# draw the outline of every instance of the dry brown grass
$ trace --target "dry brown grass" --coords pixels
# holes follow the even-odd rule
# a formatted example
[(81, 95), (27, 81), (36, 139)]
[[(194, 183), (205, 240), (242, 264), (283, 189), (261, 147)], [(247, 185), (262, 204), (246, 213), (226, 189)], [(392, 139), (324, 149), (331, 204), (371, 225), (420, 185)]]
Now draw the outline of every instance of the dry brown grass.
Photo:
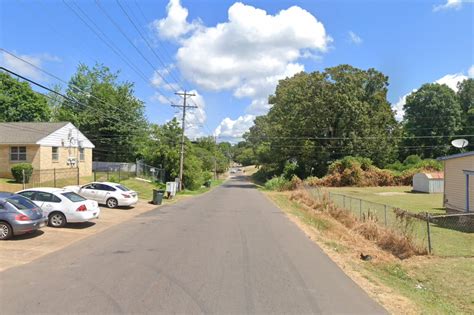
[[(357, 234), (374, 243), (381, 249), (390, 253), (400, 259), (405, 259), (415, 255), (423, 255), (427, 254), (426, 248), (421, 248), (413, 242), (409, 234), (393, 230), (384, 226), (380, 225), (375, 217), (369, 215), (361, 220), (356, 219), (351, 213), (338, 207), (327, 198), (327, 196), (323, 196), (322, 200), (317, 200), (310, 195), (303, 189), (292, 192), (289, 199), (304, 205), (306, 210), (312, 215), (318, 215), (318, 213), (324, 213), (341, 223), (344, 227)], [(407, 219), (405, 218), (398, 218), (401, 220)]]

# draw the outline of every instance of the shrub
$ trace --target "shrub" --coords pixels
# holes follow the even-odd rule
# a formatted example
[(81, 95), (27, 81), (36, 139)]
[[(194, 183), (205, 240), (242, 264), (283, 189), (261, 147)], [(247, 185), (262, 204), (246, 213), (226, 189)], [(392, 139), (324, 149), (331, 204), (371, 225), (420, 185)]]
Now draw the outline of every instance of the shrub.
[(283, 172), (283, 177), (288, 180), (291, 180), (296, 174), (298, 166), (297, 163), (290, 162), (286, 162)]
[(410, 155), (404, 160), (403, 164), (406, 165), (415, 165), (421, 162), (422, 160), (420, 156), (416, 155)]
[(28, 183), (31, 177), (33, 170), (33, 166), (29, 163), (21, 163), (14, 165), (11, 169), (11, 171), (12, 175), (17, 183), (22, 183), (23, 181), (23, 170), (25, 174), (25, 183)]
[(282, 191), (286, 189), (288, 186), (289, 181), (282, 177), (275, 177), (265, 182), (264, 186), (266, 190), (278, 191)]

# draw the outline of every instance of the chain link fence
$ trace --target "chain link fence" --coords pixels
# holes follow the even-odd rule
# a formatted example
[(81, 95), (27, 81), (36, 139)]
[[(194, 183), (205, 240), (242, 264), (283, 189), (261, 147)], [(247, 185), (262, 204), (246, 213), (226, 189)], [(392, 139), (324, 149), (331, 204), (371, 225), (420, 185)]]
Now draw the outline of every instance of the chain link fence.
[(373, 202), (342, 194), (331, 192), (325, 192), (319, 188), (309, 187), (305, 188), (311, 197), (318, 199), (322, 199), (325, 194), (331, 201), (340, 208), (348, 211), (356, 218), (361, 221), (369, 219), (374, 220), (379, 224), (408, 236), (412, 239), (414, 243), (427, 249), (429, 253), (441, 256), (459, 256), (474, 257), (474, 213), (444, 214), (446, 215), (432, 214), (425, 212), (416, 213), (404, 210), (391, 205)]
[(131, 178), (139, 178), (155, 182), (165, 182), (165, 170), (161, 168), (157, 168), (146, 164), (141, 161), (137, 161), (136, 163), (110, 162), (101, 162), (93, 161), (93, 167), (94, 181), (106, 181), (119, 182)]

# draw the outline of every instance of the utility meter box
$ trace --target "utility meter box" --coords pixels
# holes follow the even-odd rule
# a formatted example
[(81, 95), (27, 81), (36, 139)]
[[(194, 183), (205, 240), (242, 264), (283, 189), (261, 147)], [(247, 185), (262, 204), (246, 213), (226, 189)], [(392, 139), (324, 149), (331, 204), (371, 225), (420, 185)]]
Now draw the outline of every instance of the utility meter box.
[(175, 182), (167, 182), (166, 185), (166, 192), (169, 198), (175, 196), (177, 191), (177, 183)]

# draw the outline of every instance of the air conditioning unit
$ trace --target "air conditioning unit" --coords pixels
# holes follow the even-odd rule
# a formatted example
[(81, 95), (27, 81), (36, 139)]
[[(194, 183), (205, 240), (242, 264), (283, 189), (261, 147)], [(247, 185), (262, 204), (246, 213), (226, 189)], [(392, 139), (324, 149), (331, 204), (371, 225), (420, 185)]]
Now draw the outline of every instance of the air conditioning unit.
[(68, 157), (67, 161), (67, 165), (73, 167), (75, 167), (77, 163), (77, 159), (74, 157)]

